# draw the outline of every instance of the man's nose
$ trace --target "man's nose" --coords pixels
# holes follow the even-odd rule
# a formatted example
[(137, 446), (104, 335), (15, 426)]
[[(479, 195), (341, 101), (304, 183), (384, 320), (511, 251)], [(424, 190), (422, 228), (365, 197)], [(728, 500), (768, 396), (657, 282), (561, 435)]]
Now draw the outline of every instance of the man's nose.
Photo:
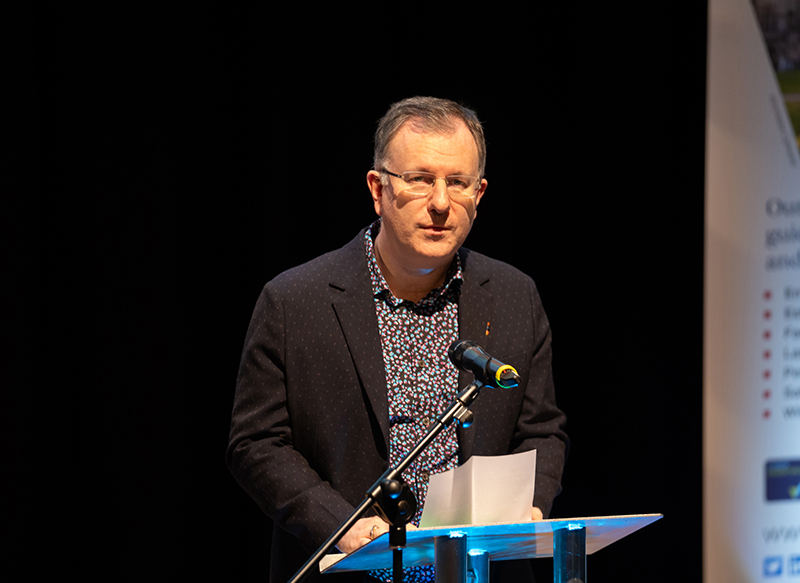
[(449, 210), (451, 200), (448, 192), (446, 179), (441, 178), (437, 178), (434, 183), (429, 197), (428, 208), (438, 213), (443, 213)]

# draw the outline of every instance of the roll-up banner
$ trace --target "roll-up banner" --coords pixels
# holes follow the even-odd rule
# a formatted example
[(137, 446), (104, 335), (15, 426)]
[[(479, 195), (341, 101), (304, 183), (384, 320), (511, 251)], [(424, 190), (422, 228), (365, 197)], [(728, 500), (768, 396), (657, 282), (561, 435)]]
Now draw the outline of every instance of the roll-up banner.
[(704, 582), (800, 581), (800, 152), (800, 0), (709, 0), (707, 123), (704, 362)]

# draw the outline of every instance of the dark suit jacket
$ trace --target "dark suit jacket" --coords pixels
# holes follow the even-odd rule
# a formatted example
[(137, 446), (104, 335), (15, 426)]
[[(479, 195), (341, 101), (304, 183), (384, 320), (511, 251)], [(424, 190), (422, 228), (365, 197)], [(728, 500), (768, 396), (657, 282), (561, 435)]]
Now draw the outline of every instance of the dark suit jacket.
[[(362, 233), (346, 246), (279, 275), (265, 286), (255, 308), (245, 342), (235, 397), (227, 462), (236, 479), (275, 523), (270, 580), (283, 583), (291, 577), (313, 551), (319, 547), (363, 499), (367, 489), (387, 469), (389, 424), (386, 379), (372, 291)], [(537, 448), (537, 472), (534, 502), (547, 516), (554, 497), (558, 494), (567, 441), (563, 428), (566, 419), (555, 403), (551, 370), (551, 338), (549, 325), (532, 279), (510, 266), (462, 248), (460, 252), (464, 277), (459, 304), (459, 337), (474, 340), (496, 358), (515, 367), (523, 380), (521, 388), (512, 390), (484, 389), (472, 408), (476, 420), (470, 428), (459, 428), (460, 461), (474, 455), (500, 455)], [(472, 380), (461, 372), (459, 387)]]

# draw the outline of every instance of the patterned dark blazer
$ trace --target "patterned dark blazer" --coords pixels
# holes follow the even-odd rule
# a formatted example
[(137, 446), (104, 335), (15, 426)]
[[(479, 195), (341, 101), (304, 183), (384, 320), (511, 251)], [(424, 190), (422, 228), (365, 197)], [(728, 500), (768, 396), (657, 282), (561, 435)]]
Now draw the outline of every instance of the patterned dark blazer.
[[(389, 422), (385, 372), (362, 232), (346, 246), (279, 275), (265, 286), (256, 305), (245, 342), (233, 409), (230, 443), (225, 457), (234, 477), (274, 522), (270, 580), (283, 583), (291, 577), (313, 551), (319, 547), (363, 499), (367, 489), (387, 469)], [(459, 337), (474, 340), (497, 359), (515, 366), (522, 378), (522, 388), (511, 390), (484, 389), (472, 408), (476, 420), (470, 428), (459, 428), (460, 462), (474, 455), (501, 455), (537, 448), (537, 473), (534, 503), (547, 516), (558, 491), (568, 441), (564, 431), (565, 415), (556, 407), (551, 369), (551, 332), (534, 282), (514, 267), (463, 248), (459, 251), (464, 277), (459, 304)], [(460, 388), (472, 380), (466, 373), (460, 373)], [(326, 576), (323, 580), (333, 583), (338, 577)], [(340, 580), (359, 580), (348, 575)]]

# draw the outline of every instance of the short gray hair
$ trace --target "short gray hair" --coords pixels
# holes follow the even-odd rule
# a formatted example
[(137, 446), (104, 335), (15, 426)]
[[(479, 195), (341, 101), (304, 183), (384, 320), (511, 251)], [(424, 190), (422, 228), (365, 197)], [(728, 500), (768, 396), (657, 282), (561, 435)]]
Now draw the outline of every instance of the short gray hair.
[(374, 139), (374, 170), (382, 170), (388, 154), (389, 144), (404, 124), (410, 122), (420, 129), (434, 133), (450, 133), (455, 131), (459, 120), (465, 124), (474, 138), (478, 152), (480, 177), (483, 177), (486, 161), (486, 146), (483, 128), (474, 111), (451, 100), (431, 97), (421, 97), (417, 96), (405, 99), (391, 105), (386, 114), (379, 120)]

